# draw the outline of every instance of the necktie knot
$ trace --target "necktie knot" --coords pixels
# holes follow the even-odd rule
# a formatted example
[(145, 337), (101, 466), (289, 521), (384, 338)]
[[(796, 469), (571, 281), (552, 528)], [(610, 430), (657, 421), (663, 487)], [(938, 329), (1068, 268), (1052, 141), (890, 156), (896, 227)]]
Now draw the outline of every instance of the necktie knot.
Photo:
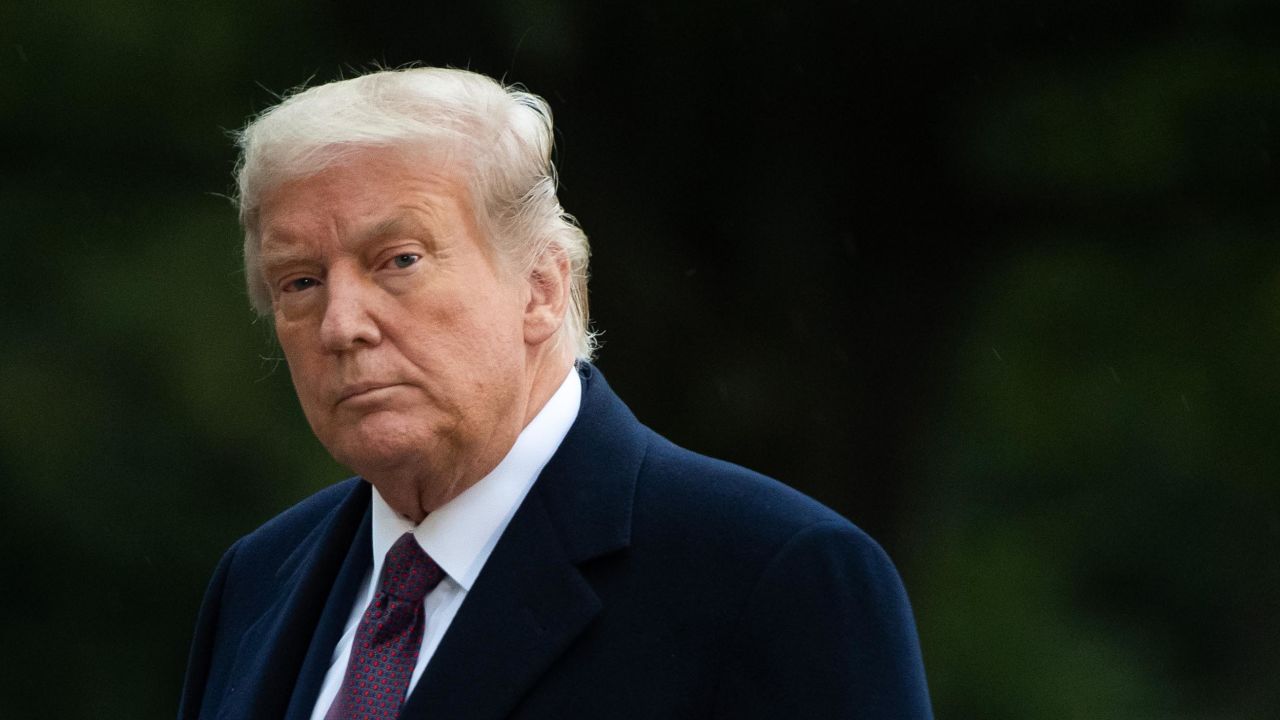
[(421, 548), (412, 534), (406, 532), (392, 545), (385, 558), (384, 576), (381, 589), (389, 595), (409, 603), (420, 603), (425, 597), (443, 578), (443, 571)]

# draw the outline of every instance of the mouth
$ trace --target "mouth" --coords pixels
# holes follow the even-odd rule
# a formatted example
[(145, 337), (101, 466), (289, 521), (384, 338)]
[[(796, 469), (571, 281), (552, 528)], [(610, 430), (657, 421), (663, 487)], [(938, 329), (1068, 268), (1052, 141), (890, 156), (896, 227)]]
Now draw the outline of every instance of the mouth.
[(392, 382), (365, 382), (348, 385), (343, 387), (335, 404), (340, 404), (349, 400), (357, 399), (400, 384)]

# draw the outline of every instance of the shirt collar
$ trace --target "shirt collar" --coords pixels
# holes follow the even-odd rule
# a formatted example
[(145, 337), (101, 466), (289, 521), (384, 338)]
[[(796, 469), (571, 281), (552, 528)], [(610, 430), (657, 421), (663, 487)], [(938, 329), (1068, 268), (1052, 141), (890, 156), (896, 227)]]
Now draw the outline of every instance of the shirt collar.
[(503, 460), (481, 480), (430, 514), (418, 526), (398, 515), (374, 487), (372, 494), (372, 526), (373, 578), (379, 578), (386, 553), (403, 532), (411, 532), (425, 552), (465, 591), (469, 590), (498, 540), (541, 471), (558, 448), (579, 413), (582, 390), (576, 368), (571, 368), (565, 379), (545, 405), (521, 432)]

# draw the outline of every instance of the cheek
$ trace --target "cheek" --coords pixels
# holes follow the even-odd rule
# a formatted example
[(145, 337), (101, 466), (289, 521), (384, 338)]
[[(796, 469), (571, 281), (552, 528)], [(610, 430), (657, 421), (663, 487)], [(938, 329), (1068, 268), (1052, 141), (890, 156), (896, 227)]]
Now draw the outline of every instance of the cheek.
[(486, 296), (484, 288), (468, 292), (458, 292), (448, 298), (438, 297), (416, 308), (407, 308), (393, 327), (406, 330), (406, 350), (432, 362), (452, 365), (460, 361), (484, 364), (487, 355), (504, 342), (509, 334), (508, 321), (500, 312), (501, 308), (493, 297)]
[(306, 364), (305, 341), (305, 335), (298, 323), (289, 321), (279, 311), (275, 315), (275, 335), (278, 346), (290, 368), (291, 373), (297, 373), (299, 368)]
[(523, 302), (517, 293), (510, 287), (504, 284), (496, 284), (487, 289), (485, 293), (474, 301), (473, 311), (476, 324), (482, 329), (488, 331), (488, 337), (497, 342), (508, 342), (515, 337), (522, 336), (523, 320)]

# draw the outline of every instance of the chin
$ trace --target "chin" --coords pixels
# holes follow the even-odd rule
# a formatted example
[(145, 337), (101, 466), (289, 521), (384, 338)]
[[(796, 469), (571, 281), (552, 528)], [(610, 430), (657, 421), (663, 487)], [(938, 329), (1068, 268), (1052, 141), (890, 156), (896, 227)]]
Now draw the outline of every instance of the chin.
[(359, 474), (366, 476), (373, 474), (398, 471), (412, 465), (424, 463), (426, 458), (435, 454), (431, 448), (437, 444), (432, 433), (413, 428), (406, 423), (403, 418), (367, 418), (356, 428), (349, 428), (333, 437), (331, 441), (324, 443), (336, 460)]

